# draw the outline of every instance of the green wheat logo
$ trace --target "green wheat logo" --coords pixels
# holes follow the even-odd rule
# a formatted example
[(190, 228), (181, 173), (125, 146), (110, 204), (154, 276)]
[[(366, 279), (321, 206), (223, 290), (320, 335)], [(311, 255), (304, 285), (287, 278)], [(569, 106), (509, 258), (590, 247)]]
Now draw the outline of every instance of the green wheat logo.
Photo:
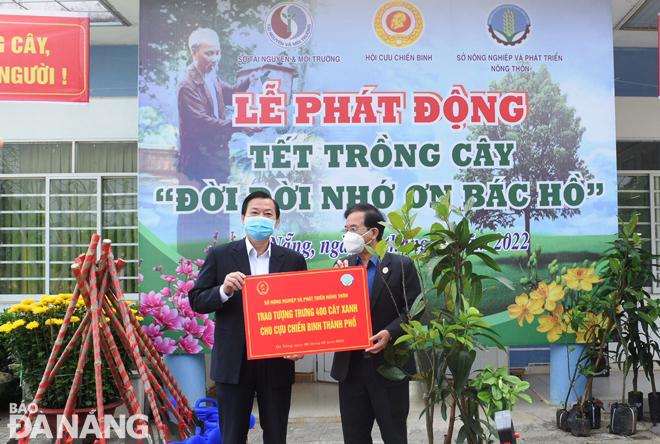
[(515, 32), (515, 24), (514, 13), (508, 8), (503, 15), (503, 29), (498, 31), (506, 38), (507, 42), (512, 42), (516, 35), (523, 31)]

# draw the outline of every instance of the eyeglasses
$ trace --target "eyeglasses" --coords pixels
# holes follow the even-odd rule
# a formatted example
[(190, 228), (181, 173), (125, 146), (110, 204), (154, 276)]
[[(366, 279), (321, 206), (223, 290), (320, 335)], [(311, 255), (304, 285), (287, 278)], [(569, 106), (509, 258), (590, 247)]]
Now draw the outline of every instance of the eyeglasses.
[(342, 236), (346, 235), (349, 232), (356, 233), (360, 230), (367, 230), (370, 228), (364, 227), (353, 227), (346, 229), (347, 228), (342, 229), (341, 232)]

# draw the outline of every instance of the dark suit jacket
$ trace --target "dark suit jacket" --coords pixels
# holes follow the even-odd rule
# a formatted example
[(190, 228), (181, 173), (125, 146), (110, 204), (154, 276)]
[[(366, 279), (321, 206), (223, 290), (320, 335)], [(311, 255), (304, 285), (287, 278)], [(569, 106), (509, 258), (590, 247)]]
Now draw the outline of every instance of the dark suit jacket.
[[(419, 280), (415, 267), (408, 257), (387, 253), (378, 265), (374, 280), (370, 297), (370, 305), (373, 335), (385, 329), (390, 333), (393, 341), (405, 333), (399, 324), (408, 322), (408, 312), (407, 307), (411, 307), (414, 301), (421, 291)], [(349, 372), (350, 356), (351, 352), (337, 352), (334, 356), (331, 372), (331, 376), (340, 382), (345, 380)], [(385, 363), (384, 351), (372, 355), (370, 361), (375, 369)], [(377, 378), (382, 386), (392, 386), (406, 381), (395, 381), (389, 380), (377, 374)], [(353, 255), (347, 258), (350, 266), (355, 266), (357, 262), (357, 255)], [(414, 372), (414, 363), (411, 359), (405, 369), (410, 373)]]
[[(222, 304), (219, 288), (223, 283), (226, 275), (232, 272), (239, 271), (246, 275), (251, 275), (245, 238), (237, 241), (215, 246), (210, 249), (193, 288), (189, 293), (189, 300), (192, 310), (202, 314), (215, 312), (215, 330), (210, 375), (213, 380), (221, 383), (238, 384), (242, 363), (246, 355), (246, 343), (242, 292), (236, 291), (226, 302)], [(269, 269), (270, 273), (298, 271), (307, 269), (304, 256), (292, 250), (272, 244)], [(278, 387), (293, 384), (295, 379), (295, 365), (293, 361), (280, 358), (268, 359), (273, 381), (273, 386)]]
[[(244, 91), (249, 87), (249, 78), (234, 85), (229, 85), (218, 78), (214, 81), (215, 91), (210, 92), (207, 87), (201, 74), (193, 64), (179, 84), (177, 93), (178, 101), (180, 147), (179, 151), (178, 170), (191, 179), (216, 178), (223, 182), (227, 180), (230, 171), (228, 142), (233, 133), (241, 129), (232, 127), (232, 121), (225, 118), (225, 105), (231, 105), (233, 92)], [(215, 94), (218, 102), (218, 117), (214, 117), (214, 108), (211, 94)]]

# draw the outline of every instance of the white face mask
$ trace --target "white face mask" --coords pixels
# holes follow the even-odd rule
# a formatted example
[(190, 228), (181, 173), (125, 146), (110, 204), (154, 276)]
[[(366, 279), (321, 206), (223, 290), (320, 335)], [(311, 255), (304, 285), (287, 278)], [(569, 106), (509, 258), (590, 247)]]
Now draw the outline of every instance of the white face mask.
[(357, 233), (349, 231), (343, 237), (342, 241), (344, 246), (348, 253), (355, 254), (359, 254), (364, 250), (365, 244), (364, 235), (370, 232), (369, 231), (361, 236)]

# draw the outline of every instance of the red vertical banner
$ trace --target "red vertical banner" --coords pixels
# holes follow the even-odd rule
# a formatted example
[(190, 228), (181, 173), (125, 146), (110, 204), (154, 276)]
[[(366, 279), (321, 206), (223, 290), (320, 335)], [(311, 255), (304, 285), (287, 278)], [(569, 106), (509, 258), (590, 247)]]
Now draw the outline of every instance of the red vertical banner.
[(33, 12), (24, 14), (13, 11), (9, 13), (0, 13), (0, 101), (27, 101), (87, 103), (89, 99), (89, 18), (86, 14), (66, 13), (43, 15)]

